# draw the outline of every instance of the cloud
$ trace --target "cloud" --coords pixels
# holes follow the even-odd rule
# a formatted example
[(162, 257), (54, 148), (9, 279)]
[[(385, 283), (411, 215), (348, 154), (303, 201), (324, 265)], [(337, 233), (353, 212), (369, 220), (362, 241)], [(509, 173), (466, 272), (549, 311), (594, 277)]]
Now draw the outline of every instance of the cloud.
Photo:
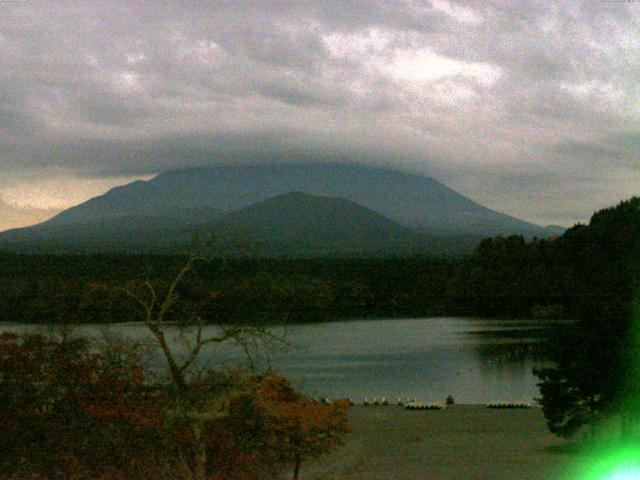
[(114, 187), (137, 180), (149, 180), (150, 176), (123, 177), (89, 178), (81, 178), (62, 175), (15, 184), (0, 191), (0, 196), (4, 203), (19, 209), (38, 209), (59, 210), (64, 209), (87, 200), (95, 196), (100, 195)]
[(432, 0), (431, 7), (443, 12), (459, 22), (474, 24), (480, 23), (484, 20), (480, 15), (471, 8), (445, 0)]
[(0, 231), (32, 225), (46, 220), (52, 217), (61, 211), (60, 209), (43, 209), (27, 207), (23, 208), (4, 202), (0, 197)]
[(0, 192), (17, 192), (35, 208), (53, 205), (41, 182), (62, 178), (59, 206), (81, 200), (73, 191), (97, 192), (91, 181), (107, 185), (181, 166), (232, 163), (341, 160), (384, 164), (433, 176), (490, 207), (540, 223), (572, 223), (611, 201), (619, 193), (633, 193), (625, 178), (636, 178), (640, 113), (636, 67), (640, 62), (638, 27), (640, 10), (631, 5), (583, 1), (547, 3), (427, 0), (244, 1), (127, 3), (109, 0), (100, 3), (28, 1), (1, 4), (0, 49)]
[(393, 78), (414, 82), (431, 82), (444, 78), (460, 76), (475, 80), (482, 84), (491, 85), (499, 79), (501, 73), (500, 69), (489, 64), (477, 62), (465, 62), (441, 56), (427, 49), (411, 50), (407, 49), (399, 54), (386, 69), (388, 74)]

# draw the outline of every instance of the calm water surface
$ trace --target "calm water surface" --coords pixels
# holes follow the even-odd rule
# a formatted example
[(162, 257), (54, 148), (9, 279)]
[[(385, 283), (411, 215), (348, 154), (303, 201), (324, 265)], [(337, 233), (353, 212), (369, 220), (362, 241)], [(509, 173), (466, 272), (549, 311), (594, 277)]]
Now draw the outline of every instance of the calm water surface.
[[(421, 318), (350, 321), (289, 326), (284, 331), (275, 329), (280, 334), (284, 334), (289, 346), (285, 351), (270, 352), (269, 359), (272, 368), (291, 378), (295, 385), (310, 395), (334, 398), (352, 397), (359, 402), (365, 397), (369, 398), (387, 396), (392, 402), (399, 397), (416, 397), (424, 401), (443, 401), (449, 393), (460, 403), (484, 403), (494, 401), (531, 401), (539, 395), (532, 369), (538, 364), (531, 352), (538, 324), (530, 321), (504, 320), (487, 320), (463, 318)], [(88, 325), (77, 327), (78, 334), (100, 337), (111, 332), (140, 341), (152, 340), (142, 324), (118, 324), (106, 326)], [(202, 360), (214, 366), (235, 364), (244, 357), (226, 346), (207, 350)], [(0, 324), (0, 331), (30, 331), (41, 328), (29, 325)], [(151, 361), (160, 367), (162, 359), (157, 356)], [(180, 341), (174, 338), (174, 346), (180, 351)], [(263, 366), (267, 357), (262, 356)]]

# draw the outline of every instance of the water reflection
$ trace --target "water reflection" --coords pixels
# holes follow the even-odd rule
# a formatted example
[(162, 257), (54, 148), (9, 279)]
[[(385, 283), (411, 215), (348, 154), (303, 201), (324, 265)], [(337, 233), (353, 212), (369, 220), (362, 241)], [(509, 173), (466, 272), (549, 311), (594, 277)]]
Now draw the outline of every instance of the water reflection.
[(336, 397), (351, 396), (357, 398), (378, 396), (397, 397), (415, 396), (430, 401), (442, 401), (450, 393), (458, 402), (473, 403), (485, 403), (491, 401), (531, 401), (538, 395), (535, 378), (530, 371), (539, 362), (536, 347), (540, 335), (539, 326), (528, 322), (447, 318), (432, 319), (383, 320), (374, 322), (354, 322), (317, 325), (291, 332), (293, 338), (304, 339), (309, 345), (308, 354), (301, 355), (291, 352), (274, 360), (275, 366), (290, 377), (298, 379), (309, 393)]
[[(455, 318), (426, 318), (422, 319), (392, 319), (339, 322), (291, 326), (286, 329), (286, 338), (291, 347), (287, 351), (269, 352), (262, 357), (263, 363), (291, 378), (295, 385), (312, 395), (335, 398), (350, 397), (360, 401), (363, 397), (417, 397), (426, 401), (443, 401), (449, 393), (460, 403), (485, 403), (493, 401), (532, 401), (538, 394), (535, 377), (531, 373), (533, 367), (539, 363), (540, 325), (533, 322)], [(139, 324), (121, 324), (106, 326), (85, 325), (78, 328), (78, 333), (93, 336), (108, 332), (117, 332), (125, 337), (140, 341), (152, 341), (144, 326)], [(200, 364), (215, 367), (235, 364), (243, 358), (240, 352), (227, 345), (206, 351)], [(4, 324), (0, 329), (18, 331), (32, 330), (36, 327)], [(162, 357), (155, 356), (156, 366), (163, 366)]]

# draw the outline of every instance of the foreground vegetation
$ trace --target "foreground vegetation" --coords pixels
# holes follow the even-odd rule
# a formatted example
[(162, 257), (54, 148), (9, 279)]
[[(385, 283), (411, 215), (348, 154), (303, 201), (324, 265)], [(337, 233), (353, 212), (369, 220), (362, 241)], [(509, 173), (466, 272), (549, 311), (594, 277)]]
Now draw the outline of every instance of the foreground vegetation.
[[(21, 337), (4, 333), (0, 338), (0, 478), (27, 479), (199, 479), (271, 479), (284, 469), (293, 470), (296, 479), (303, 460), (317, 456), (338, 444), (346, 429), (346, 402), (323, 405), (295, 392), (285, 379), (275, 374), (243, 374), (240, 370), (224, 372), (209, 371), (186, 384), (182, 392), (177, 391), (174, 384), (152, 376), (146, 371), (139, 346), (117, 342), (91, 346), (86, 340), (61, 335), (49, 338), (37, 335)], [(204, 452), (199, 451), (194, 425), (199, 425)], [(203, 454), (207, 459), (198, 473), (199, 455)], [(191, 414), (197, 409), (199, 416)]]

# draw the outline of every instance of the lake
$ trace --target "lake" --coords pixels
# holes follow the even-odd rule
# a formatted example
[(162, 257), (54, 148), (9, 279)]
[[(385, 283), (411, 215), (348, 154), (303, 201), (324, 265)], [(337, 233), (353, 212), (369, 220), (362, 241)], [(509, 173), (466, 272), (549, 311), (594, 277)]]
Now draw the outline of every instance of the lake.
[[(531, 321), (439, 317), (439, 318), (360, 320), (288, 326), (275, 332), (285, 335), (288, 346), (286, 351), (269, 352), (270, 367), (291, 379), (296, 387), (311, 395), (338, 398), (351, 397), (358, 403), (365, 397), (388, 397), (393, 403), (399, 397), (415, 397), (423, 401), (442, 401), (451, 394), (457, 403), (530, 402), (539, 395), (532, 368), (540, 364), (534, 354), (540, 323)], [(143, 325), (135, 323), (105, 325), (84, 325), (76, 328), (77, 334), (97, 336), (115, 332), (124, 337), (141, 341), (149, 340), (150, 336)], [(208, 349), (202, 359), (212, 365), (233, 364), (245, 358), (227, 346)], [(0, 331), (20, 332), (37, 330), (43, 327), (0, 323)], [(163, 365), (159, 356), (152, 363)], [(263, 355), (261, 361), (264, 366), (267, 358)]]

